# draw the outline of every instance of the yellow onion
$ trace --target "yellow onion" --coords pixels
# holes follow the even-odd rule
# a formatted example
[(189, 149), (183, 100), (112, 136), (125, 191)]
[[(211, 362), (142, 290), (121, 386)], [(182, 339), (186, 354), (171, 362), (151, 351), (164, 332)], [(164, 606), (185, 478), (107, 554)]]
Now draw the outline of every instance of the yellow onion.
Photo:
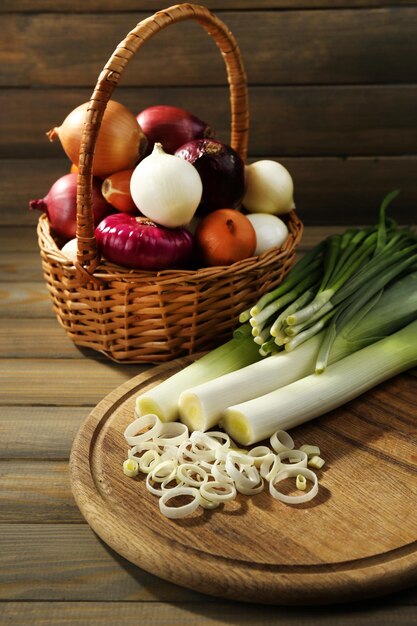
[[(104, 113), (95, 150), (93, 165), (93, 175), (100, 177), (105, 177), (117, 171), (133, 168), (143, 155), (146, 149), (147, 141), (143, 132), (134, 115), (123, 105), (113, 100), (110, 100)], [(86, 102), (74, 109), (65, 119), (61, 125), (50, 130), (47, 135), (51, 142), (58, 136), (64, 150), (72, 162), (78, 167), (80, 145), (87, 109), (90, 102)]]

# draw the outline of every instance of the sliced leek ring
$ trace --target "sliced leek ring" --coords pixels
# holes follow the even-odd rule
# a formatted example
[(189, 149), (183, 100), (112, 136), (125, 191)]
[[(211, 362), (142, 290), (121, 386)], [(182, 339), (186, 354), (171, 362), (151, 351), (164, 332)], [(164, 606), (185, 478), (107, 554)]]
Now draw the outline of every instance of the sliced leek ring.
[[(269, 484), (270, 494), (276, 499), (287, 504), (299, 504), (307, 502), (314, 498), (318, 492), (318, 481), (317, 476), (313, 471), (306, 468), (290, 468), (287, 470), (280, 471)], [(284, 494), (277, 489), (276, 485), (280, 482), (291, 477), (296, 477), (299, 475), (303, 476), (313, 484), (309, 491), (301, 495), (292, 495)]]
[(147, 414), (135, 419), (124, 431), (124, 437), (129, 445), (133, 446), (142, 442), (149, 441), (156, 437), (158, 437), (162, 430), (163, 424), (155, 414)]
[(256, 467), (260, 467), (265, 460), (273, 453), (270, 448), (266, 446), (257, 446), (249, 450), (248, 455), (254, 458), (254, 463)]
[(149, 474), (152, 470), (160, 461), (160, 457), (159, 453), (155, 450), (149, 449), (140, 457), (139, 461), (139, 465), (140, 471), (144, 473)]
[(178, 464), (175, 460), (170, 459), (160, 462), (153, 467), (150, 473), (152, 480), (160, 483), (171, 480), (176, 476)]
[(212, 475), (217, 482), (233, 482), (232, 478), (229, 475), (226, 470), (225, 461), (220, 460), (216, 460), (216, 462), (212, 465), (211, 472)]
[[(176, 477), (182, 482), (186, 485), (198, 488), (205, 482), (208, 480), (208, 475), (207, 471), (196, 463), (183, 463), (178, 466), (176, 473)], [(193, 474), (198, 476), (200, 478), (193, 478)]]
[(280, 460), (283, 465), (287, 466), (287, 464), (284, 464), (284, 460), (288, 459), (292, 469), (303, 468), (307, 468), (308, 458), (306, 453), (300, 450), (286, 450), (277, 454), (277, 456)]
[(236, 488), (234, 484), (230, 482), (209, 481), (200, 486), (200, 493), (202, 497), (209, 501), (218, 502), (223, 502), (235, 499), (237, 493)]
[[(159, 500), (159, 506), (162, 514), (171, 519), (179, 519), (191, 514), (197, 509), (200, 504), (200, 497), (199, 490), (193, 487), (179, 486), (163, 493)], [(192, 500), (186, 504), (175, 507), (167, 504), (171, 499), (181, 495), (192, 496)]]
[(282, 464), (278, 456), (277, 456), (272, 453), (265, 458), (260, 467), (260, 473), (261, 477), (268, 481), (268, 482), (272, 480), (277, 473), (282, 469)]
[(262, 492), (264, 488), (264, 480), (260, 475), (258, 483), (249, 488), (248, 488), (244, 486), (238, 482), (236, 484), (236, 488), (239, 493), (246, 495), (255, 495), (258, 493)]
[(161, 423), (161, 430), (158, 436), (155, 440), (156, 443), (161, 446), (171, 445), (173, 446), (177, 446), (184, 442), (188, 439), (189, 435), (188, 429), (186, 425), (180, 422), (169, 422), (165, 423)]
[(292, 438), (286, 431), (282, 430), (277, 430), (270, 438), (270, 442), (273, 449), (276, 453), (278, 453), (286, 450), (290, 450), (294, 449), (294, 442)]

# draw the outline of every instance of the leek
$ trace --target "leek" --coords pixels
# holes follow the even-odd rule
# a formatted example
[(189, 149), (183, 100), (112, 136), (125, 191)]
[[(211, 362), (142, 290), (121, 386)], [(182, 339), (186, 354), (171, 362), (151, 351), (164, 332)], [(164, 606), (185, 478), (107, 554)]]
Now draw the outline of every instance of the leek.
[[(223, 411), (229, 406), (256, 398), (311, 374), (315, 371), (316, 360), (323, 338), (323, 333), (314, 335), (307, 341), (291, 352), (284, 351), (225, 375), (217, 377), (193, 387), (191, 383), (181, 394), (178, 399), (180, 419), (191, 430), (205, 431), (219, 423)], [(417, 318), (417, 271), (402, 278), (378, 294), (350, 319), (331, 347), (329, 361), (333, 363), (356, 351), (393, 333)]]
[[(175, 421), (179, 416), (194, 429), (204, 430), (215, 424), (226, 406), (240, 403), (306, 376), (316, 371), (321, 371), (337, 360), (399, 329), (416, 317), (416, 305), (412, 298), (415, 293), (417, 258), (417, 239), (415, 234), (385, 219), (385, 208), (392, 197), (392, 193), (382, 204), (378, 226), (373, 228), (351, 229), (342, 234), (329, 237), (305, 255), (290, 271), (282, 283), (241, 314), (242, 325), (235, 330), (234, 338), (137, 398), (136, 409), (138, 414), (154, 413), (163, 421)], [(388, 294), (396, 284), (398, 289), (391, 298), (397, 298), (396, 304), (392, 306)], [(221, 381), (221, 376), (233, 373), (229, 378)], [(413, 277), (406, 283), (407, 275)], [(261, 356), (266, 357), (261, 365)]]
[(177, 420), (179, 416), (178, 411), (178, 400), (181, 392), (188, 387), (206, 382), (216, 377), (246, 366), (257, 361), (261, 358), (258, 348), (251, 336), (245, 336), (245, 330), (242, 326), (242, 335), (234, 338), (203, 356), (198, 360), (137, 397), (136, 402), (136, 414), (141, 415), (149, 413), (157, 415), (161, 421), (165, 422)]
[(190, 430), (206, 431), (218, 423), (223, 411), (227, 406), (265, 394), (278, 386), (287, 384), (314, 371), (316, 357), (320, 342), (320, 337), (316, 336), (311, 341), (304, 344), (294, 353), (281, 352), (238, 370), (202, 383), (196, 386), (189, 385), (181, 394), (178, 401), (180, 420), (187, 425)]
[(249, 321), (254, 330), (253, 334), (264, 339), (261, 349), (263, 356), (276, 349), (270, 339), (274, 338), (278, 349), (292, 350), (326, 328), (326, 332), (322, 337), (322, 345), (318, 355), (316, 368), (319, 372), (326, 368), (332, 344), (347, 322), (382, 289), (403, 274), (413, 271), (417, 266), (417, 239), (415, 233), (406, 228), (400, 228), (392, 221), (386, 219), (385, 212), (388, 205), (399, 192), (395, 191), (386, 197), (381, 205), (378, 225), (372, 228), (349, 229), (340, 235), (332, 235), (315, 248), (292, 269), (279, 287), (264, 296), (250, 309), (245, 311), (244, 319)]
[(243, 445), (249, 445), (269, 437), (278, 429), (287, 430), (325, 413), (342, 405), (389, 378), (417, 365), (417, 319), (404, 328), (387, 337), (351, 354), (331, 365), (321, 374), (312, 374), (274, 391), (243, 403), (228, 407), (223, 413), (222, 426), (232, 439)]

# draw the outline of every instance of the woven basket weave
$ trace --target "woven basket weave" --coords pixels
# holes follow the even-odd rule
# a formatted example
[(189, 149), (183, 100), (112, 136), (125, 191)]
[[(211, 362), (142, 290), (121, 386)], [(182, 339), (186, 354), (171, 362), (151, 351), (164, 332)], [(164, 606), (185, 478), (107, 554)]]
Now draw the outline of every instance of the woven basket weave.
[(253, 303), (255, 299), (281, 282), (293, 263), (296, 247), (302, 235), (302, 223), (293, 211), (287, 216), (287, 223), (290, 234), (282, 248), (270, 250), (257, 257), (252, 257), (226, 267), (214, 267), (195, 270), (168, 270), (156, 272), (129, 270), (100, 259), (94, 235), (92, 208), (92, 163), (95, 145), (106, 106), (128, 62), (144, 43), (155, 34), (169, 25), (183, 20), (194, 19), (207, 31), (217, 44), (225, 61), (230, 91), (231, 115), (231, 146), (246, 160), (249, 119), (246, 78), (237, 43), (225, 24), (204, 7), (190, 4), (180, 4), (159, 12), (139, 23), (118, 46), (101, 73), (89, 103), (81, 145), (77, 193), (77, 261), (74, 265), (61, 253), (51, 233), (47, 216), (41, 216), (38, 225), (38, 237), (44, 274), (57, 318), (75, 344), (99, 351), (118, 362), (160, 362), (211, 348), (230, 336), (231, 330), (236, 326), (239, 313)]

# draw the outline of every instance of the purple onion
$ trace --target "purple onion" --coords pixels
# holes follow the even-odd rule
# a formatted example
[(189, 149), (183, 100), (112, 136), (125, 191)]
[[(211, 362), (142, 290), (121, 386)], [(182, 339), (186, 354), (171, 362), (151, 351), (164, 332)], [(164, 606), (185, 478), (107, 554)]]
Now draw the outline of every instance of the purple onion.
[(161, 143), (165, 152), (172, 154), (181, 146), (192, 139), (208, 137), (212, 137), (212, 130), (206, 123), (187, 111), (178, 107), (163, 105), (150, 106), (137, 115), (137, 120), (148, 141), (147, 155), (151, 153), (155, 143)]
[(118, 213), (107, 217), (99, 224), (95, 231), (98, 246), (103, 257), (112, 262), (121, 266), (133, 269), (154, 270), (161, 270), (184, 265), (190, 259), (193, 249), (193, 237), (185, 228), (168, 228), (158, 225), (148, 218), (132, 216), (122, 213)]
[(238, 208), (243, 198), (245, 189), (244, 170), (244, 162), (237, 152), (229, 146), (220, 142), (209, 139), (196, 139), (186, 143), (175, 152), (176, 155), (192, 163), (196, 168), (200, 175), (203, 185), (202, 199), (196, 213), (198, 215), (205, 215), (215, 210), (225, 208)]
[[(70, 173), (57, 179), (50, 189), (47, 195), (42, 199), (30, 201), (29, 206), (31, 210), (37, 209), (46, 213), (52, 229), (55, 234), (64, 242), (68, 241), (76, 237), (77, 174)], [(115, 212), (115, 210), (104, 198), (101, 192), (102, 180), (97, 178), (93, 178), (93, 185), (92, 202), (94, 218), (94, 225), (96, 226), (107, 216)]]

